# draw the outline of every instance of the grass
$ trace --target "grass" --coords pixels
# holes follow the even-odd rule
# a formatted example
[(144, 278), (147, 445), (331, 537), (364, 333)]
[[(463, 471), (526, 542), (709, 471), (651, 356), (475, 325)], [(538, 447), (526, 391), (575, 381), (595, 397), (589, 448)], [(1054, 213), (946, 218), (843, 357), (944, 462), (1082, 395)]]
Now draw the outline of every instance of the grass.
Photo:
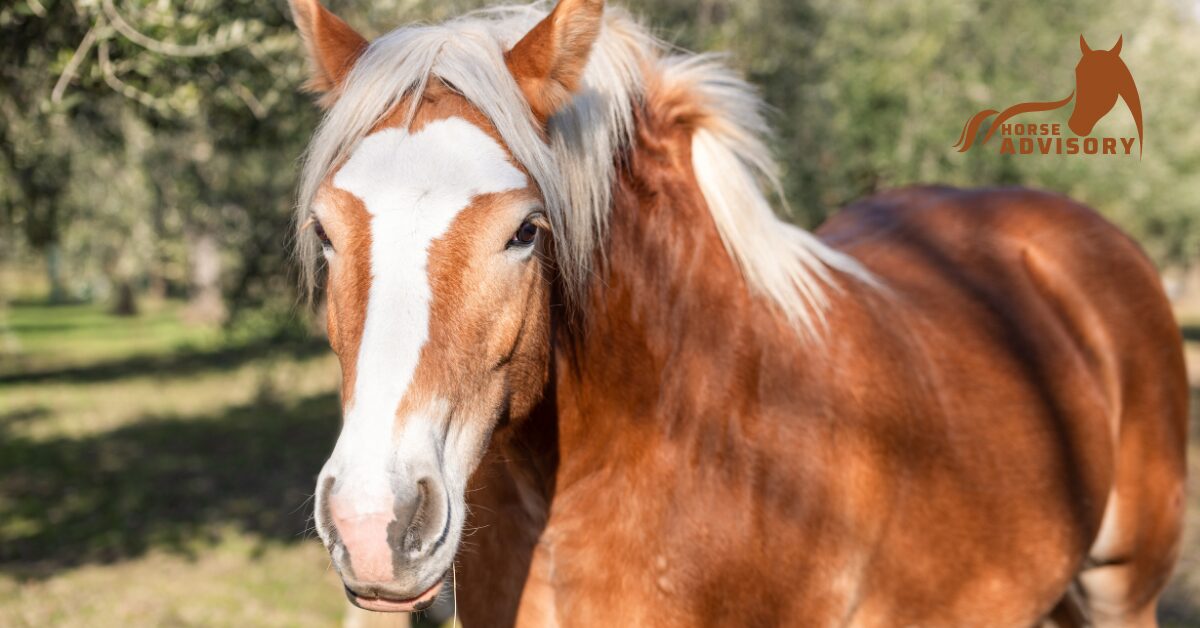
[[(323, 549), (309, 534), (308, 502), (316, 474), (334, 442), (338, 424), (337, 365), (322, 344), (277, 335), (272, 325), (251, 326), (232, 333), (182, 324), (177, 304), (158, 304), (135, 318), (115, 318), (93, 305), (46, 306), (19, 303), (0, 313), (0, 626), (335, 626), (346, 618), (345, 600)], [(1194, 483), (1188, 499), (1188, 527), (1180, 564), (1159, 612), (1165, 626), (1200, 626), (1200, 490)], [(1190, 363), (1200, 367), (1200, 315), (1181, 317)], [(1200, 417), (1192, 405), (1191, 477), (1200, 477)], [(1200, 369), (1193, 368), (1193, 400), (1200, 403)]]
[(115, 318), (97, 306), (15, 304), (0, 320), (0, 626), (157, 626), (331, 626), (341, 624), (346, 605), (323, 548), (308, 533), (308, 501), (316, 474), (333, 444), (338, 424), (337, 366), (319, 343), (290, 341), (245, 331), (232, 336), (215, 329), (183, 325), (176, 306), (168, 302), (132, 319)]
[(340, 623), (344, 605), (334, 577), (324, 570), (325, 552), (313, 542), (295, 546), (273, 544), (265, 547), (242, 532), (229, 531), (191, 557), (157, 549), (137, 559), (115, 564), (88, 564), (45, 580), (0, 579), (0, 625), (18, 626), (332, 626)]
[(210, 348), (220, 343), (222, 335), (217, 329), (180, 324), (178, 305), (168, 302), (150, 306), (138, 317), (117, 317), (94, 305), (65, 305), (55, 306), (21, 303), (0, 312), (0, 355), (5, 359), (0, 364), (0, 372), (37, 371), (83, 364), (100, 364), (113, 359), (129, 356), (167, 355), (182, 348)]

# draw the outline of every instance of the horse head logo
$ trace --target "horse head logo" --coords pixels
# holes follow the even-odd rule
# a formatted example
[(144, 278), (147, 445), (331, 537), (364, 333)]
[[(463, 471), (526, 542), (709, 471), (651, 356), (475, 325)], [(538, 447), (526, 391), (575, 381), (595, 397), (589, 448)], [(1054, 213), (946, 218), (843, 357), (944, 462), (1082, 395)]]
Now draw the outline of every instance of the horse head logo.
[(1097, 122), (1111, 111), (1119, 96), (1124, 100), (1134, 119), (1138, 133), (1139, 155), (1142, 147), (1143, 125), (1140, 98), (1131, 73), (1120, 56), (1123, 40), (1123, 35), (1110, 50), (1093, 50), (1081, 34), (1080, 41), (1082, 56), (1076, 67), (1076, 89), (1064, 99), (1056, 101), (1022, 103), (1009, 107), (1002, 112), (992, 109), (983, 110), (968, 120), (955, 146), (963, 153), (972, 146), (979, 127), (992, 115), (999, 114), (979, 144), (984, 144), (999, 130), (1004, 122), (1019, 114), (1060, 109), (1074, 100), (1075, 104), (1067, 125), (1075, 135), (1089, 136)]
[(1114, 107), (1119, 96), (1125, 101), (1134, 118), (1139, 135), (1139, 146), (1143, 130), (1140, 100), (1132, 75), (1120, 56), (1123, 40), (1122, 36), (1110, 50), (1092, 50), (1081, 34), (1080, 45), (1083, 55), (1076, 67), (1076, 102), (1068, 123), (1069, 128), (1077, 135), (1088, 136), (1095, 124)]

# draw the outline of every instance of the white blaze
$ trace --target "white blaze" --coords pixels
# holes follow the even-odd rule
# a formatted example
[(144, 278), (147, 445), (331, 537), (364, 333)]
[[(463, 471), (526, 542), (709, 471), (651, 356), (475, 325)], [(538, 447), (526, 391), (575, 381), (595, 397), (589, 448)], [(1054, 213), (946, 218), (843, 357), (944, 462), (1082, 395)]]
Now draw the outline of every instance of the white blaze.
[(435, 435), (430, 420), (443, 417), (406, 417), (405, 435), (393, 434), (398, 406), (410, 385), (424, 344), (428, 340), (431, 293), (427, 269), (429, 245), (444, 233), (475, 196), (527, 187), (527, 177), (510, 163), (502, 147), (478, 127), (458, 117), (433, 121), (414, 134), (402, 129), (385, 129), (364, 138), (334, 178), (333, 186), (360, 198), (371, 217), (370, 286), (351, 405), (347, 411), (343, 429), (325, 472), (337, 476), (336, 489), (350, 490), (363, 510), (377, 510), (380, 499), (390, 506), (393, 495), (390, 476), (416, 456), (430, 462), (437, 460)]

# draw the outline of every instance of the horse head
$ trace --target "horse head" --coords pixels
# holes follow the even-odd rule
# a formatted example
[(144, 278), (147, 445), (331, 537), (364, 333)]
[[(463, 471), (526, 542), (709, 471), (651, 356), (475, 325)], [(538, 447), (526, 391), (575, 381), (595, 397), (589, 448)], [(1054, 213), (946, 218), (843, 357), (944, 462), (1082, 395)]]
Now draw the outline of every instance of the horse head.
[(543, 396), (550, 370), (551, 229), (546, 177), (537, 164), (550, 163), (542, 137), (549, 119), (573, 97), (601, 24), (603, 1), (564, 0), (537, 25), (530, 21), (502, 47), (484, 24), (458, 32), (431, 25), (400, 29), (369, 43), (314, 0), (292, 0), (293, 13), (309, 50), (313, 72), (309, 85), (329, 111), (310, 148), (301, 207), (301, 258), (325, 259), (328, 337), (342, 367), (343, 427), (335, 447), (319, 476), (315, 499), (315, 525), (354, 604), (376, 611), (413, 611), (431, 605), (457, 553), (466, 515), (466, 484), (497, 429), (522, 421)]

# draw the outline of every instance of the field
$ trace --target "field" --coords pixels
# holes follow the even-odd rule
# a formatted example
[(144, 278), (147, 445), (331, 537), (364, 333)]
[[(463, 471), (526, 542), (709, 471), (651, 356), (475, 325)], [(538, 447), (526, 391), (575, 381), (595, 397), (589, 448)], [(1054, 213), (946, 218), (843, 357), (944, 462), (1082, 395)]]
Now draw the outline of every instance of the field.
[[(136, 319), (115, 318), (92, 305), (48, 307), (20, 303), (0, 311), (0, 458), (0, 626), (334, 626), (343, 622), (346, 606), (321, 544), (309, 532), (308, 504), (314, 479), (337, 432), (336, 366), (322, 342), (274, 336), (247, 324), (231, 333), (183, 325), (175, 304), (150, 306)], [(1200, 626), (1200, 491), (1193, 489), (1189, 502), (1189, 527), (1184, 557), (1162, 609), (1165, 625)], [(1200, 325), (1185, 327), (1191, 357), (1200, 359)], [(1200, 439), (1192, 436), (1192, 471), (1200, 472)], [(1193, 414), (1193, 436), (1200, 430)]]
[(176, 309), (168, 303), (133, 319), (119, 319), (91, 306), (11, 307), (3, 329), (0, 389), (0, 626), (80, 625), (240, 625), (327, 626), (340, 622), (344, 601), (323, 549), (306, 533), (312, 481), (334, 439), (337, 430), (336, 367), (319, 343), (273, 342), (268, 338), (232, 338), (215, 330), (182, 326)]

